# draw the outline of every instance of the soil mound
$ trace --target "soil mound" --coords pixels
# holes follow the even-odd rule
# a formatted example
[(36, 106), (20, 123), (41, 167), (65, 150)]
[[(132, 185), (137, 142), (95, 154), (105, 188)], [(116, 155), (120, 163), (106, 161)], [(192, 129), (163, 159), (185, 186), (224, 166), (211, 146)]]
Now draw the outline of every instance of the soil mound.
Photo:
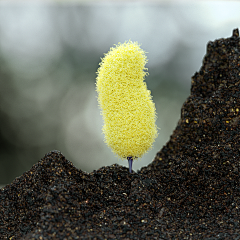
[(153, 162), (136, 173), (129, 174), (128, 169), (117, 164), (102, 168), (89, 174), (79, 170), (58, 151), (53, 151), (48, 154), (28, 171), (8, 185), (0, 190), (0, 239), (146, 239), (240, 239), (239, 211), (240, 205), (240, 160), (239, 155), (240, 149), (239, 138), (240, 114), (240, 41), (238, 29), (234, 29), (232, 37), (208, 43), (207, 50), (201, 69), (192, 78), (191, 94), (183, 105), (179, 122), (169, 141), (156, 156)]

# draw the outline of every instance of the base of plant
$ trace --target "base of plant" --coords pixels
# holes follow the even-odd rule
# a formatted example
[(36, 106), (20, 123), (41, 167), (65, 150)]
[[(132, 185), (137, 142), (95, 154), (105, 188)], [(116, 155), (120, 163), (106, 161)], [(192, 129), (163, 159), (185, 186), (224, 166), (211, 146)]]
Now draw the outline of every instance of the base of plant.
[(127, 157), (129, 166), (129, 171), (131, 174), (132, 170), (132, 166), (133, 158), (131, 157)]

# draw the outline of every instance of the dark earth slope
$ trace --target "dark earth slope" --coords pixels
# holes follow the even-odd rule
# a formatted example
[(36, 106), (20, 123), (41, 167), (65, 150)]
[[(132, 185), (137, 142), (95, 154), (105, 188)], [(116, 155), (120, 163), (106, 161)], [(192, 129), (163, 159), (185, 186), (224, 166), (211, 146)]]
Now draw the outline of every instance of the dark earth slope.
[(181, 118), (169, 141), (157, 155), (152, 163), (137, 173), (130, 174), (127, 169), (116, 164), (108, 167), (104, 167), (89, 174), (77, 169), (59, 151), (53, 151), (48, 154), (28, 171), (0, 190), (0, 239), (144, 239), (240, 239), (239, 211), (240, 205), (240, 160), (239, 156), (240, 148), (239, 140), (240, 108), (240, 40), (238, 30), (234, 29), (232, 37), (208, 43), (207, 52), (200, 70), (192, 78), (191, 94), (182, 107)]

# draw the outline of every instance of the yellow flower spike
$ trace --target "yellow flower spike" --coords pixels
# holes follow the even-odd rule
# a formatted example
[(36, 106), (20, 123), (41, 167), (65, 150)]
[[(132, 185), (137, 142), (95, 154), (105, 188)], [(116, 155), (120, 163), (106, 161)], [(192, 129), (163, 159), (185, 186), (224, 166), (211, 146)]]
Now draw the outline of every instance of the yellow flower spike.
[(142, 50), (137, 42), (128, 41), (122, 44), (120, 43), (114, 47), (105, 55), (101, 62), (97, 72), (96, 85), (96, 89), (98, 93), (98, 101), (102, 111), (101, 113), (104, 121), (103, 132), (105, 135), (105, 142), (111, 147), (112, 151), (122, 159), (128, 159), (130, 174), (132, 170), (132, 161), (140, 157), (150, 149), (157, 136), (156, 116), (155, 105), (152, 100), (151, 93), (148, 89), (144, 80), (147, 74), (145, 66), (147, 59), (144, 51)]

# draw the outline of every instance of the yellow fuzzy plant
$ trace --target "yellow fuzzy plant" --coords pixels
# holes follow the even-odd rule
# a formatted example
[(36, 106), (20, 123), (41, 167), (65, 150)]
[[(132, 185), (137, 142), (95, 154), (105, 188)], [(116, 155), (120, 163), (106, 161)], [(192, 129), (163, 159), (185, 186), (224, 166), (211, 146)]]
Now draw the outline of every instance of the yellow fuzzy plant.
[(111, 147), (112, 151), (122, 159), (128, 159), (130, 173), (132, 170), (132, 161), (140, 157), (150, 149), (157, 136), (156, 116), (155, 105), (152, 100), (151, 93), (147, 88), (146, 84), (144, 81), (147, 74), (145, 66), (147, 59), (144, 51), (142, 50), (137, 42), (128, 41), (122, 44), (115, 45), (104, 57), (97, 72), (96, 85), (96, 89), (98, 93), (98, 101), (101, 109), (104, 122), (103, 131), (107, 145)]

